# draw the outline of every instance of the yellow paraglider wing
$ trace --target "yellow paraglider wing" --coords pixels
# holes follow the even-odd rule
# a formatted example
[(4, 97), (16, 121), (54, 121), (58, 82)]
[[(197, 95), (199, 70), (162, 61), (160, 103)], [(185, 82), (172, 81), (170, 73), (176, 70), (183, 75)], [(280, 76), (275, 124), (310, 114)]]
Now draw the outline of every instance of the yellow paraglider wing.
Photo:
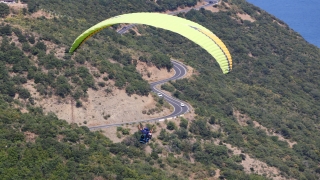
[(71, 53), (75, 51), (84, 41), (96, 33), (103, 29), (112, 25), (121, 23), (136, 24), (143, 24), (153, 26), (159, 28), (165, 29), (176, 33), (181, 35), (189, 39), (199, 45), (214, 57), (219, 64), (221, 69), (222, 69), (223, 73), (229, 73), (232, 69), (232, 59), (230, 53), (224, 43), (214, 34), (206, 28), (194, 22), (178, 17), (170, 15), (157, 13), (132, 13), (130, 14), (125, 14), (113, 17), (103, 21), (95, 25), (84, 32), (79, 36), (75, 40), (69, 51)]

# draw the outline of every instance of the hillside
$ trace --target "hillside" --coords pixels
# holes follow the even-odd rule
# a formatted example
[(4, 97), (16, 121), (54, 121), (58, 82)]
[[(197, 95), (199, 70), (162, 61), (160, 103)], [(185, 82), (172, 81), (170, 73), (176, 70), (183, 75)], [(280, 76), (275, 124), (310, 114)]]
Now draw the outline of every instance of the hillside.
[[(89, 40), (73, 55), (65, 53), (75, 38), (84, 30), (103, 19), (123, 13), (144, 11), (153, 12), (165, 12), (197, 5), (197, 0), (182, 1), (176, 0), (139, 1), (135, 0), (94, 0), (89, 3), (85, 0), (67, 1), (23, 0), (27, 4), (13, 7), (0, 3), (2, 21), (0, 27), (1, 40), (0, 53), (0, 173), (4, 179), (85, 179), (286, 179), (320, 179), (320, 101), (320, 82), (318, 81), (320, 64), (320, 50), (306, 41), (283, 22), (243, 0), (223, 0), (217, 6), (199, 10), (192, 10), (179, 16), (195, 21), (213, 31), (227, 46), (232, 54), (234, 67), (231, 73), (223, 75), (214, 59), (200, 47), (180, 36), (164, 30), (143, 26), (138, 26), (124, 35), (119, 35), (114, 31), (120, 26), (114, 26), (100, 32)], [(91, 132), (85, 125), (100, 123), (93, 120), (107, 117), (102, 121), (113, 121), (119, 117), (144, 118), (150, 116), (140, 113), (146, 109), (157, 107), (157, 98), (151, 95), (147, 76), (149, 71), (158, 78), (169, 77), (171, 68), (170, 58), (177, 59), (192, 68), (195, 73), (187, 78), (166, 84), (160, 87), (172, 95), (189, 103), (193, 106), (196, 115), (157, 123), (155, 133), (151, 143), (145, 146), (138, 143), (139, 135), (135, 125), (128, 125)], [(110, 109), (105, 101), (116, 107), (127, 105), (136, 100), (143, 102), (132, 114), (123, 112), (121, 108)], [(141, 73), (142, 64), (145, 64), (146, 71)], [(164, 105), (162, 113), (170, 112)], [(69, 113), (73, 106), (73, 115)], [(151, 116), (162, 115), (156, 113)]]

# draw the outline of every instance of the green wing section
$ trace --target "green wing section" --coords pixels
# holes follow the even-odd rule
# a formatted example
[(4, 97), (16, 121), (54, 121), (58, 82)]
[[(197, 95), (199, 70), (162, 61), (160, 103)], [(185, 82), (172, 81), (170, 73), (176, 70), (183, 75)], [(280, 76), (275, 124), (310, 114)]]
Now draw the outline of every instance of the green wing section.
[(121, 23), (134, 24), (143, 24), (160, 28), (168, 30), (174, 32), (183, 36), (189, 39), (197, 44), (203, 48), (214, 57), (219, 64), (224, 74), (230, 72), (232, 68), (232, 59), (229, 51), (223, 42), (214, 34), (206, 28), (194, 22), (178, 17), (170, 15), (158, 13), (132, 13), (130, 14), (125, 14), (113, 17), (103, 21), (95, 25), (87, 30), (77, 37), (69, 51), (71, 53), (75, 51), (85, 40), (89, 38), (96, 33), (103, 29), (112, 25)]

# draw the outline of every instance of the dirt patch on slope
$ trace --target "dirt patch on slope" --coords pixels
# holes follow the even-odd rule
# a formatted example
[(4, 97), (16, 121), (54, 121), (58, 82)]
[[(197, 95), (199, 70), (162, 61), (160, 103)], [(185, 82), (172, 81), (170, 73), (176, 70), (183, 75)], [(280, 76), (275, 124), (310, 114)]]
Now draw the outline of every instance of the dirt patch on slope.
[[(128, 96), (124, 90), (120, 90), (113, 86), (109, 79), (108, 83), (112, 85), (96, 90), (89, 89), (87, 93), (89, 97), (82, 99), (82, 107), (76, 108), (75, 103), (71, 98), (62, 98), (57, 96), (45, 97), (40, 96), (35, 87), (36, 86), (33, 81), (29, 81), (25, 84), (23, 86), (29, 90), (31, 94), (35, 99), (36, 105), (43, 108), (45, 112), (53, 112), (61, 119), (63, 119), (70, 123), (76, 123), (80, 125), (95, 126), (104, 124), (127, 123), (136, 121), (145, 120), (168, 115), (171, 113), (171, 109), (166, 108), (163, 106), (161, 112), (147, 113), (149, 109), (156, 109), (157, 100), (153, 98), (151, 94), (147, 96), (132, 95)], [(148, 67), (145, 63), (141, 63), (137, 68), (144, 69), (152, 74), (150, 78), (145, 78), (150, 81), (156, 81), (168, 78), (174, 75), (174, 71), (172, 70), (168, 73), (166, 69), (158, 69), (154, 66)], [(112, 92), (110, 93), (106, 93), (106, 88), (111, 88)], [(96, 79), (97, 83), (100, 79)]]
[[(177, 13), (183, 11), (184, 13), (190, 11), (191, 9), (195, 9), (198, 10), (203, 6), (208, 4), (208, 2), (206, 2), (202, 0), (203, 1), (199, 1), (195, 6), (191, 7), (179, 7), (175, 10), (174, 11), (170, 11), (168, 10), (163, 13), (167, 13), (165, 14), (173, 13)], [(213, 4), (208, 6), (203, 7), (204, 9), (214, 12), (219, 12), (219, 9), (218, 8), (213, 6)]]
[(190, 66), (186, 66), (187, 68), (187, 74), (182, 78), (189, 78), (193, 76), (194, 75), (199, 75), (200, 73), (194, 69), (194, 68)]
[(42, 41), (46, 46), (47, 47), (46, 54), (48, 54), (52, 52), (53, 54), (54, 52), (55, 57), (59, 59), (63, 59), (65, 55), (66, 48), (61, 46), (57, 45), (54, 43), (50, 41)]
[[(266, 174), (266, 177), (276, 180), (285, 180), (286, 178), (281, 176), (281, 171), (275, 167), (271, 167), (269, 166), (265, 163), (259, 160), (252, 158), (247, 154), (246, 153), (242, 153), (242, 151), (236, 147), (232, 147), (232, 145), (226, 143), (222, 143), (229, 149), (232, 150), (233, 154), (236, 155), (244, 154), (246, 159), (241, 161), (243, 162), (239, 163), (244, 167), (244, 171), (248, 174), (254, 173), (257, 174), (261, 175)], [(219, 141), (215, 141), (215, 144), (218, 145), (220, 141), (218, 140)]]
[(274, 20), (272, 21), (278, 24), (278, 25), (282, 27), (286, 27), (286, 25), (276, 20)]
[(160, 80), (167, 79), (171, 77), (175, 74), (175, 71), (172, 69), (169, 71), (165, 68), (158, 69), (158, 68), (154, 66), (150, 66), (146, 63), (144, 62), (138, 61), (138, 63), (136, 67), (137, 71), (142, 75), (143, 79), (147, 80), (149, 82), (155, 82)]
[(212, 178), (216, 179), (219, 179), (220, 175), (220, 171), (222, 170), (218, 169), (216, 170), (215, 171), (215, 176)]
[[(141, 96), (135, 95), (129, 96), (122, 90), (114, 89), (112, 94), (108, 94), (103, 90), (99, 90), (95, 91), (89, 88), (88, 92), (88, 98), (83, 102), (83, 106), (79, 108), (75, 108), (75, 104), (70, 98), (63, 99), (54, 95), (50, 98), (40, 98), (36, 95), (32, 95), (36, 98), (36, 106), (39, 106), (43, 108), (45, 112), (52, 112), (56, 114), (60, 119), (63, 119), (70, 123), (76, 123), (80, 125), (95, 126), (105, 124), (124, 123), (154, 118), (164, 116), (169, 114), (172, 112), (168, 109), (164, 109), (162, 112), (148, 115), (142, 113), (143, 110), (147, 110), (155, 107), (156, 102), (151, 95), (147, 96)], [(29, 83), (25, 88), (30, 89), (33, 94), (37, 94), (34, 87)]]
[(27, 8), (27, 4), (23, 4), (19, 2), (17, 3), (6, 3), (9, 7), (9, 8), (15, 12), (20, 10), (24, 8)]
[[(117, 128), (115, 125), (114, 127), (104, 128), (98, 129), (101, 130), (102, 130), (102, 134), (103, 134), (110, 139), (113, 143), (117, 143), (121, 142), (127, 137), (128, 137), (127, 135), (123, 135), (121, 132), (117, 132)], [(122, 128), (127, 129), (129, 129), (129, 135), (131, 135), (138, 131), (137, 124), (133, 124), (129, 125), (126, 125), (122, 126)]]
[(26, 138), (26, 142), (33, 142), (34, 143), (36, 139), (36, 138), (39, 136), (34, 133), (27, 131), (25, 132), (24, 133), (24, 134)]
[(52, 18), (56, 17), (51, 14), (42, 10), (38, 10), (38, 11), (30, 15), (31, 18), (35, 18), (44, 17), (47, 19), (54, 19)]
[[(117, 131), (117, 127), (112, 127), (98, 129), (103, 131), (103, 134), (115, 143), (121, 142), (123, 140), (128, 136), (121, 135), (121, 131), (120, 134), (120, 136), (118, 138)], [(146, 123), (142, 123), (143, 127), (146, 127), (146, 124), (150, 124), (150, 125), (155, 127), (153, 134), (153, 139), (150, 140), (155, 141), (155, 142), (161, 144), (159, 140), (156, 138), (160, 135), (161, 129), (166, 129), (166, 123), (163, 119), (163, 121), (151, 122)], [(133, 134), (135, 133), (133, 132), (139, 132), (138, 127), (137, 127), (139, 123), (133, 123), (135, 124), (131, 124), (123, 125), (120, 127), (129, 129), (130, 135)], [(180, 123), (180, 119), (179, 117), (177, 118), (169, 118), (168, 121), (171, 121), (175, 123), (177, 127)], [(171, 131), (167, 130), (168, 131), (170, 132)]]
[[(28, 7), (28, 5), (20, 2), (20, 1), (17, 3), (7, 3), (7, 4), (13, 12), (15, 14), (16, 14), (20, 11), (25, 8), (26, 10)], [(42, 10), (38, 10), (37, 12), (33, 13), (29, 16), (27, 17), (35, 18), (44, 17), (48, 19), (51, 19), (55, 17), (51, 14)]]
[[(159, 113), (152, 114), (148, 115), (142, 113), (142, 111), (154, 108), (156, 103), (152, 96), (153, 95), (145, 96), (141, 96), (135, 95), (129, 96), (123, 91), (125, 90), (121, 90), (115, 89), (112, 96), (103, 96), (104, 92), (95, 92), (89, 89), (88, 94), (90, 98), (86, 106), (89, 112), (96, 112), (97, 117), (96, 117), (88, 122), (88, 126), (103, 124), (121, 123), (130, 122), (149, 119), (164, 116), (171, 113), (169, 109), (167, 109)], [(112, 115), (106, 120), (103, 119), (103, 113)]]
[(243, 14), (237, 13), (237, 16), (241, 18), (242, 20), (246, 20), (252, 22), (256, 21), (251, 17), (251, 16), (247, 14)]
[(208, 10), (215, 13), (215, 12), (219, 12), (221, 10), (217, 7), (219, 6), (206, 6), (204, 9)]
[(247, 124), (248, 126), (247, 121), (250, 120), (250, 116), (249, 118), (246, 114), (241, 114), (240, 111), (236, 110), (233, 110), (233, 114), (237, 120), (240, 125), (243, 126), (247, 126)]

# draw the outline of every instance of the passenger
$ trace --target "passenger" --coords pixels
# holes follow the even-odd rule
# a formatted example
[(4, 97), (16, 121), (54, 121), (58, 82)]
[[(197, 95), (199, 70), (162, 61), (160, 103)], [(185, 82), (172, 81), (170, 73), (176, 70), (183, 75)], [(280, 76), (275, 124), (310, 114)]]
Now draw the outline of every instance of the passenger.
[(153, 129), (149, 130), (147, 127), (143, 128), (142, 129), (142, 124), (140, 124), (139, 123), (138, 128), (142, 134), (140, 140), (140, 142), (144, 144), (149, 142), (149, 141), (152, 137), (152, 133)]

